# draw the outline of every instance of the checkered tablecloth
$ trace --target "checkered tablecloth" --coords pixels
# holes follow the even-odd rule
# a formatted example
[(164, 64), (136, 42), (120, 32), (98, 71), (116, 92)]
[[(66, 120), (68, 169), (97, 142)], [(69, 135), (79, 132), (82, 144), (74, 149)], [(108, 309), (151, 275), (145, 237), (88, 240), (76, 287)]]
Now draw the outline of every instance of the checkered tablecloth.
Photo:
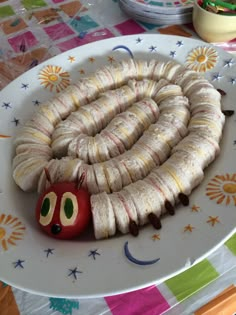
[[(156, 286), (152, 286), (147, 288), (123, 294), (94, 299), (82, 299), (74, 300), (44, 297), (28, 293), (11, 287), (4, 283), (0, 283), (0, 315), (62, 315), (60, 314), (72, 315), (156, 315), (164, 314), (171, 315), (187, 315), (194, 314), (197, 309), (212, 299), (221, 292), (232, 284), (236, 285), (236, 233), (222, 246), (206, 259), (180, 274)], [(224, 315), (233, 315), (226, 312)]]
[[(62, 52), (84, 44), (112, 37), (132, 34), (151, 33), (171, 34), (189, 37), (197, 37), (193, 29), (192, 25), (174, 25), (168, 26), (154, 25), (146, 23), (136, 22), (121, 12), (117, 0), (91, 0), (87, 1), (69, 0), (0, 0), (0, 88), (2, 88), (18, 76), (33, 67), (45, 60)], [(234, 40), (230, 43), (221, 43), (222, 48), (232, 51), (236, 49)]]
[[(75, 47), (103, 39), (112, 37), (132, 34), (151, 33), (171, 34), (189, 37), (197, 37), (191, 24), (187, 25), (173, 25), (169, 26), (153, 25), (132, 20), (121, 12), (116, 0), (91, 0), (87, 1), (59, 0), (0, 0), (0, 88), (2, 88), (18, 76), (47, 59)], [(208, 258), (184, 272), (170, 279), (159, 285), (125, 294), (89, 300), (85, 299), (73, 300), (43, 297), (24, 292), (0, 282), (0, 315), (49, 315), (53, 314), (90, 315), (132, 315), (185, 314), (194, 314), (194, 311), (211, 299), (225, 288), (232, 284), (236, 284), (236, 234)], [(236, 50), (234, 40), (230, 43), (221, 43), (222, 48), (232, 51)]]

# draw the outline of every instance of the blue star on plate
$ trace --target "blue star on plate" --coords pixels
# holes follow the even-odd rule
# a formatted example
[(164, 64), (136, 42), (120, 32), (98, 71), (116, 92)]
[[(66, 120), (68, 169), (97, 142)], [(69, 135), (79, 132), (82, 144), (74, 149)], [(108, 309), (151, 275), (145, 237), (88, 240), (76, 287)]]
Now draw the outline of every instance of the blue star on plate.
[(231, 59), (225, 60), (224, 63), (224, 67), (231, 67), (234, 63), (232, 57)]
[(76, 281), (77, 279), (77, 272), (78, 274), (83, 272), (81, 270), (80, 272), (76, 266), (74, 269), (69, 269), (69, 272), (68, 277), (69, 277), (73, 276)]
[(32, 101), (32, 103), (36, 106), (40, 105), (42, 103), (40, 101), (36, 100)]
[(19, 267), (23, 269), (24, 269), (23, 263), (26, 261), (19, 259), (15, 262), (13, 262), (14, 266), (14, 268), (18, 268)]
[(11, 108), (12, 108), (11, 105), (11, 103), (9, 102), (3, 102), (3, 103), (2, 107), (6, 109)]
[(234, 85), (236, 82), (236, 78), (231, 78), (230, 81), (230, 83)]
[(29, 84), (22, 83), (21, 88), (26, 90), (27, 89), (29, 88)]
[(136, 40), (136, 43), (141, 43), (142, 41), (142, 40), (139, 36)]
[(46, 254), (47, 259), (50, 254), (53, 255), (54, 253), (53, 254), (54, 249), (52, 248), (47, 248), (49, 249), (45, 249), (44, 251)]
[(15, 123), (15, 125), (16, 127), (19, 123), (19, 119), (17, 119), (14, 117), (13, 121), (10, 122)]
[(99, 250), (97, 249), (93, 250), (90, 250), (90, 254), (88, 256), (94, 257), (93, 258), (95, 261), (96, 259), (96, 255), (100, 255), (100, 253), (96, 252)]
[(223, 76), (219, 74), (221, 73), (215, 73), (214, 75), (213, 73), (212, 80), (213, 81), (219, 81), (222, 77)]
[(156, 49), (157, 47), (152, 45), (152, 46), (149, 47), (150, 52), (152, 52), (156, 51)]
[(183, 41), (179, 40), (181, 41), (177, 41), (176, 45), (179, 47), (183, 46), (183, 44), (184, 46)]
[(169, 54), (173, 59), (176, 55), (176, 51), (170, 51), (170, 54)]

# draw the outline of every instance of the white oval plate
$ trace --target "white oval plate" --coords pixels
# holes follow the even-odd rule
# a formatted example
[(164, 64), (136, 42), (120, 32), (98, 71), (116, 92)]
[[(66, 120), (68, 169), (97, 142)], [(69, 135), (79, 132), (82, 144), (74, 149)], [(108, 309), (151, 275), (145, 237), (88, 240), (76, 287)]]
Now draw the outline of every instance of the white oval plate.
[[(73, 81), (108, 63), (130, 57), (149, 59), (158, 58), (165, 60), (172, 59), (184, 64), (190, 55), (201, 56), (195, 63), (189, 61), (193, 68), (199, 69), (199, 66), (211, 58), (212, 53), (218, 56), (213, 68), (203, 73), (216, 87), (225, 91), (226, 95), (222, 97), (223, 109), (235, 110), (236, 61), (232, 56), (225, 52), (200, 41), (182, 37), (161, 35), (133, 35), (125, 37), (118, 37), (93, 43), (68, 51), (45, 62), (27, 72), (8, 85), (0, 94), (0, 163), (1, 167), (0, 186), (0, 279), (16, 287), (43, 295), (63, 297), (95, 297), (115, 294), (141, 288), (164, 280), (184, 270), (205, 257), (234, 233), (236, 218), (236, 177), (235, 172), (236, 142), (235, 138), (236, 130), (235, 115), (227, 117), (222, 139), (220, 156), (205, 172), (205, 178), (201, 185), (191, 194), (189, 207), (178, 207), (175, 217), (166, 216), (162, 221), (163, 228), (158, 232), (150, 226), (141, 229), (139, 237), (135, 238), (130, 235), (117, 236), (107, 240), (96, 241), (88, 236), (72, 241), (60, 241), (49, 238), (40, 231), (34, 219), (34, 211), (37, 195), (22, 192), (13, 182), (11, 165), (14, 154), (13, 139), (23, 124), (33, 113), (39, 104), (53, 96), (53, 92), (69, 79)], [(147, 265), (142, 265), (131, 262), (125, 254), (124, 248), (126, 241), (132, 255), (139, 260), (146, 261), (160, 258), (157, 262)], [(213, 181), (213, 185), (212, 201), (206, 195), (208, 184)]]
[(193, 5), (194, 0), (140, 0), (121, 0), (125, 2), (126, 2), (127, 6), (129, 6), (144, 13), (150, 13), (152, 12), (170, 14), (177, 14), (185, 12), (189, 12), (192, 11)]
[(162, 25), (173, 25), (189, 23), (192, 21), (192, 12), (187, 12), (179, 14), (167, 14), (151, 12), (152, 13), (141, 12), (133, 9), (128, 6), (121, 0), (120, 3), (120, 8), (127, 14), (134, 19), (140, 21), (147, 23)]

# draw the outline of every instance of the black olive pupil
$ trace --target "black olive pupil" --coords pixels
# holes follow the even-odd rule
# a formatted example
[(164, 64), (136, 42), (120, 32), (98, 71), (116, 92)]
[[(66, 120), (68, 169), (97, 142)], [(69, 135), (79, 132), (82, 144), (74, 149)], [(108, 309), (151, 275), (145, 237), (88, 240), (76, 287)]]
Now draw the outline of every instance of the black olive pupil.
[(64, 206), (65, 216), (66, 214), (67, 219), (70, 219), (72, 217), (74, 208), (72, 200), (70, 198), (66, 198)]
[(41, 215), (45, 217), (46, 217), (50, 209), (50, 202), (49, 198), (45, 198), (42, 205), (41, 210)]
[(52, 234), (56, 235), (60, 233), (62, 229), (60, 225), (58, 224), (53, 224), (51, 228), (51, 230)]

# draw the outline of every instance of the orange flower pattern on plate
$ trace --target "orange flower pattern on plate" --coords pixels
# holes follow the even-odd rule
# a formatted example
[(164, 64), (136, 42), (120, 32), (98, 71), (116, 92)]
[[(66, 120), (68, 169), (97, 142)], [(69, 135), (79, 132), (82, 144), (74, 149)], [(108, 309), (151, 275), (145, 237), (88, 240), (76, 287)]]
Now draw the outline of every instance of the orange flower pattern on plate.
[(2, 251), (6, 251), (12, 246), (16, 246), (18, 241), (22, 240), (26, 229), (19, 219), (18, 218), (11, 215), (1, 214), (0, 215), (0, 252)]
[(223, 175), (217, 175), (213, 178), (211, 179), (206, 188), (206, 194), (211, 200), (215, 199), (217, 204), (221, 204), (230, 205), (232, 202), (236, 207), (236, 174), (227, 174)]
[(186, 231), (192, 232), (194, 228), (191, 224), (188, 224), (188, 225), (184, 227), (184, 232), (188, 232)]
[(186, 65), (188, 69), (194, 70), (198, 72), (205, 72), (215, 67), (217, 61), (218, 55), (215, 49), (211, 47), (201, 46), (203, 47), (198, 47), (193, 49), (188, 55), (186, 61)]
[(156, 240), (160, 240), (160, 234), (153, 234), (152, 236), (152, 240), (155, 241)]
[(39, 75), (39, 79), (44, 87), (52, 92), (56, 92), (58, 93), (66, 88), (70, 85), (70, 76), (68, 72), (63, 70), (60, 66), (47, 65), (40, 71)]
[(218, 220), (218, 216), (214, 217), (213, 216), (209, 216), (209, 220), (208, 218), (207, 223), (211, 224), (211, 226), (215, 226), (216, 223), (220, 223), (219, 218)]
[(115, 62), (115, 58), (111, 56), (108, 56), (108, 61), (111, 63)]
[(76, 62), (75, 61), (75, 57), (73, 56), (69, 56), (68, 59), (70, 63)]
[(79, 72), (79, 73), (83, 75), (84, 73), (85, 75), (85, 73), (84, 69), (80, 69)]
[(199, 212), (200, 211), (200, 207), (195, 205), (193, 205), (191, 209), (192, 212)]

